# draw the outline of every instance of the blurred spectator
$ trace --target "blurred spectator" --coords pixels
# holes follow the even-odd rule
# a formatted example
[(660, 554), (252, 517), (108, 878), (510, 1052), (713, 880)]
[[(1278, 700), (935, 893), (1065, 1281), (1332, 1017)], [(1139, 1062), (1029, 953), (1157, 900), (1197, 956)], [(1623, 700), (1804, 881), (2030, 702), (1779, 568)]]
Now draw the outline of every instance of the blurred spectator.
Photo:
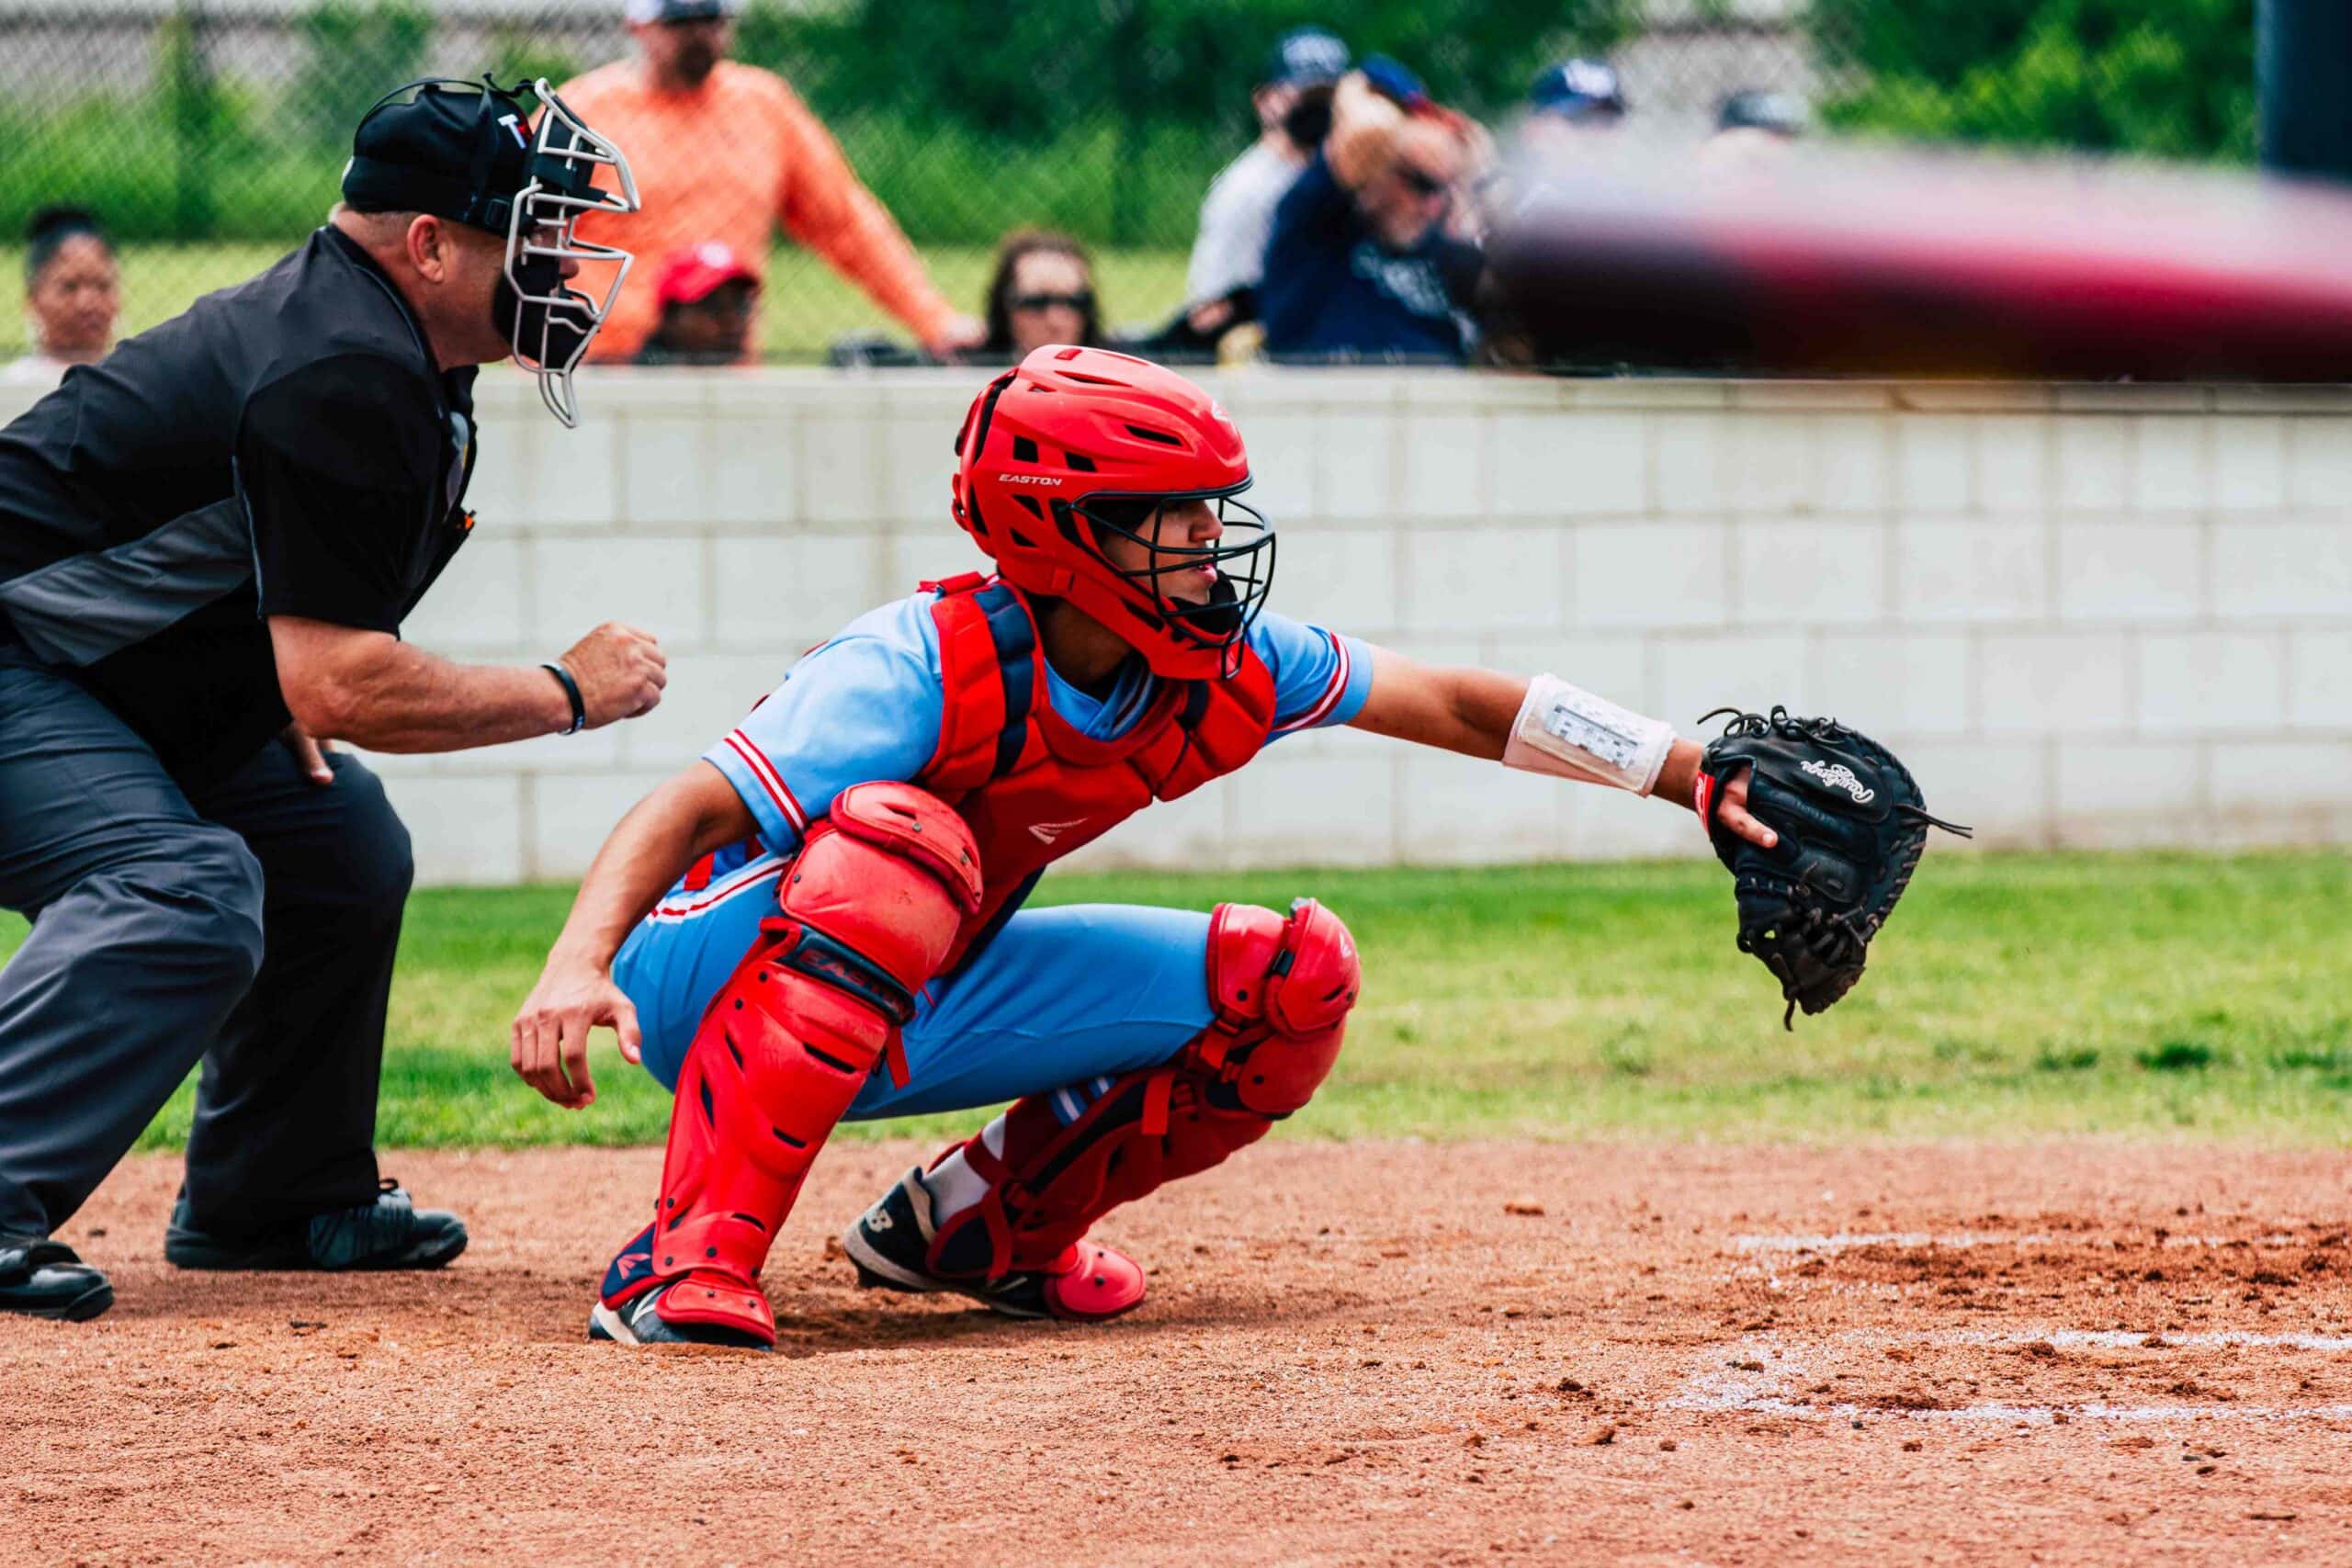
[(1484, 140), (1460, 117), (1431, 103), (1409, 71), (1378, 58), (1336, 85), (1329, 136), (1277, 205), (1259, 293), (1265, 350), (1272, 356), (1464, 360), (1472, 330), (1464, 308), (1473, 294), (1483, 260), (1478, 246), (1449, 231), (1460, 188)]
[(750, 356), (752, 327), (755, 319), (761, 285), (759, 275), (722, 242), (709, 241), (669, 255), (656, 275), (655, 294), (660, 311), (657, 326), (635, 358), (639, 365), (722, 365), (739, 363)]
[(1346, 44), (1322, 28), (1304, 28), (1286, 33), (1275, 46), (1264, 78), (1252, 91), (1252, 106), (1262, 131), (1257, 141), (1216, 175), (1203, 200), (1198, 231), (1188, 267), (1185, 321), (1198, 347), (1206, 349), (1227, 329), (1255, 315), (1253, 291), (1261, 277), (1275, 206), (1329, 131), (1330, 87), (1351, 64)]
[(1717, 126), (1718, 133), (1751, 129), (1786, 140), (1794, 140), (1804, 135), (1809, 127), (1810, 113), (1804, 100), (1792, 94), (1759, 90), (1743, 90), (1725, 96), (1719, 108)]
[(1059, 344), (1101, 346), (1100, 315), (1090, 255), (1081, 243), (1067, 234), (1035, 229), (1014, 231), (1001, 243), (986, 301), (986, 340), (981, 348), (991, 358), (1015, 364), (1038, 346)]
[(118, 265), (114, 249), (94, 214), (77, 208), (51, 207), (36, 212), (26, 229), (25, 273), (27, 318), (33, 335), (33, 351), (0, 370), (0, 384), (52, 388), (71, 366), (97, 362), (111, 347), (119, 306)]
[(1700, 167), (1710, 175), (1740, 175), (1781, 161), (1808, 128), (1809, 113), (1803, 100), (1792, 95), (1763, 91), (1741, 91), (1724, 97), (1719, 108), (1716, 132), (1701, 147)]
[[(764, 256), (776, 221), (899, 320), (933, 354), (944, 355), (979, 341), (979, 323), (956, 312), (937, 291), (903, 234), (850, 167), (834, 140), (786, 84), (771, 73), (728, 61), (735, 0), (626, 0), (625, 13), (636, 56), (597, 69), (560, 89), (567, 104), (625, 150), (644, 201), (641, 212), (625, 217), (589, 216), (580, 226), (582, 236), (656, 256), (715, 239), (742, 256)], [(653, 332), (659, 310), (651, 278), (632, 274), (590, 352), (592, 359), (631, 359)]]
[(1621, 129), (1629, 111), (1617, 72), (1608, 62), (1588, 58), (1573, 58), (1545, 68), (1530, 85), (1527, 114), (1519, 130), (1521, 145), (1541, 159), (1588, 154), (1611, 145), (1599, 137)]

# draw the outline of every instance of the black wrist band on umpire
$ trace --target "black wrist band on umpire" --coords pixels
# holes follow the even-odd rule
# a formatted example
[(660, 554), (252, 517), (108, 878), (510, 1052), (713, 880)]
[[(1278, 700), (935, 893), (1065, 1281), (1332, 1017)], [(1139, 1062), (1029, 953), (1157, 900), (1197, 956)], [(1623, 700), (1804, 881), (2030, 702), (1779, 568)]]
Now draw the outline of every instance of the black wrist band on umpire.
[(570, 671), (559, 661), (548, 661), (540, 666), (555, 677), (563, 689), (569, 703), (571, 717), (570, 726), (558, 733), (568, 735), (578, 733), (586, 728), (586, 715), (583, 699), (576, 680)]

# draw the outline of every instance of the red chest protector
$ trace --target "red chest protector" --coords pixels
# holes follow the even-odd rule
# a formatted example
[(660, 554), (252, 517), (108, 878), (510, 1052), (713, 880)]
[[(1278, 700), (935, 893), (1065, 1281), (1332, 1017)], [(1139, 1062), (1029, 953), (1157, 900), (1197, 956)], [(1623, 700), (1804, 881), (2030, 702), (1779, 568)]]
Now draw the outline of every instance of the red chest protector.
[(1099, 837), (1152, 801), (1174, 799), (1246, 764), (1270, 739), (1276, 703), (1272, 672), (1247, 646), (1238, 673), (1224, 681), (1163, 682), (1136, 722), (1114, 740), (1089, 739), (1054, 712), (1034, 617), (1023, 593), (1001, 580), (968, 572), (939, 583), (932, 613), (938, 631), (944, 700), (939, 748), (912, 782), (953, 805), (975, 835), (985, 881), (981, 906), (959, 931), (944, 969), (951, 973), (1015, 910), (1048, 864)]

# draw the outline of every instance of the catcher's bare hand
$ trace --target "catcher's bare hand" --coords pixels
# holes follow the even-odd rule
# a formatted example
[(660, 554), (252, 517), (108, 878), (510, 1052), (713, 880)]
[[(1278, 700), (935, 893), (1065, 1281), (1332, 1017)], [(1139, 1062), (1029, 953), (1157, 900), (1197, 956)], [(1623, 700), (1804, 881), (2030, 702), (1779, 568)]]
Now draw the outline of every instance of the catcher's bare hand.
[[(1766, 850), (1778, 846), (1779, 835), (1746, 809), (1749, 795), (1750, 770), (1744, 766), (1724, 783), (1714, 807), (1715, 821), (1737, 837)], [(1696, 812), (1702, 810), (1696, 785), (1704, 748), (1688, 739), (1676, 739), (1657, 780), (1655, 793)]]
[(560, 659), (580, 687), (588, 728), (596, 728), (617, 720), (643, 716), (660, 704), (666, 681), (666, 657), (652, 634), (621, 623), (608, 622), (595, 628), (572, 646)]
[(634, 1065), (641, 1060), (641, 1034), (634, 1005), (601, 965), (553, 957), (512, 1025), (510, 1060), (514, 1071), (550, 1102), (570, 1109), (586, 1109), (596, 1098), (586, 1055), (590, 1029), (603, 1025), (615, 1030), (622, 1056)]
[(1743, 769), (1724, 784), (1716, 809), (1716, 821), (1739, 837), (1764, 849), (1776, 848), (1779, 835), (1746, 809), (1749, 794), (1750, 770)]

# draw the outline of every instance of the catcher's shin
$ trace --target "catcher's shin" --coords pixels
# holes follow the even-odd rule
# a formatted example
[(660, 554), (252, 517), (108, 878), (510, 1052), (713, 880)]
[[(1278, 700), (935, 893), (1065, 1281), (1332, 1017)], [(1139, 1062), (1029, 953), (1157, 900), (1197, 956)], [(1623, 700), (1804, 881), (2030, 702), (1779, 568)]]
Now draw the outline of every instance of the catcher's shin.
[[(1796, 718), (1776, 705), (1768, 716), (1718, 708), (1699, 722), (1731, 713), (1724, 735), (1706, 747), (1699, 769), (1695, 806), (1719, 858), (1735, 877), (1739, 950), (1755, 954), (1781, 984), (1787, 1028), (1799, 1007), (1811, 1016), (1843, 998), (1864, 972), (1867, 947), (1899, 899), (1919, 861), (1929, 826), (1969, 838), (1971, 829), (1930, 817), (1913, 776), (1887, 749), (1829, 718)], [(1732, 832), (1718, 819), (1724, 787), (1745, 770), (1749, 773), (1747, 810), (1779, 835), (1769, 850)]]
[(1312, 899), (1300, 899), (1286, 917), (1256, 906), (1221, 905), (1213, 915), (1208, 952), (1209, 988), (1216, 1017), (1168, 1064), (1119, 1077), (1066, 1127), (1046, 1096), (1029, 1096), (1006, 1111), (1001, 1156), (977, 1135), (961, 1146), (969, 1167), (990, 1183), (986, 1197), (942, 1223), (930, 1248), (929, 1267), (940, 1278), (1000, 1278), (1012, 1271), (1054, 1270), (1100, 1216), (1174, 1179), (1212, 1168), (1306, 1103), (1335, 1061), (1362, 977), (1357, 953), (1344, 924)]
[(978, 908), (981, 885), (977, 852), (966, 825), (939, 799), (902, 783), (875, 783), (845, 790), (809, 835), (779, 890), (780, 916), (763, 921), (760, 939), (712, 1002), (680, 1071), (655, 1221), (617, 1259), (602, 1292), (606, 1308), (671, 1285), (654, 1310), (672, 1326), (702, 1325), (761, 1344), (774, 1343), (774, 1319), (756, 1277), (821, 1145), (886, 1053), (899, 1077), (898, 1031), (913, 1011), (913, 997), (944, 959), (964, 918)]

